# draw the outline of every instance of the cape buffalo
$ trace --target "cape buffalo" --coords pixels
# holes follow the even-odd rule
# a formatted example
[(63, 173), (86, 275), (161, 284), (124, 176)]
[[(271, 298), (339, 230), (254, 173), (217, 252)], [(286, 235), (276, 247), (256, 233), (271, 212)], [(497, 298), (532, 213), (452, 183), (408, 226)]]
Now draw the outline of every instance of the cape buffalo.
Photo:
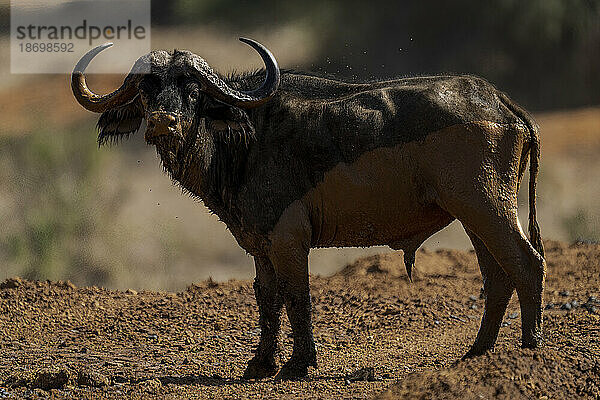
[[(256, 41), (241, 38), (259, 53), (267, 67), (261, 71), (224, 77), (214, 72), (202, 58), (188, 51), (153, 51), (138, 60), (120, 88), (108, 95), (97, 95), (87, 87), (84, 72), (91, 59), (111, 43), (94, 48), (79, 61), (72, 74), (72, 90), (78, 102), (86, 109), (101, 114), (98, 123), (100, 144), (115, 141), (138, 130), (146, 120), (145, 140), (155, 146), (165, 171), (185, 190), (201, 201), (227, 225), (241, 247), (254, 256), (256, 269), (254, 287), (260, 315), (261, 336), (255, 356), (249, 361), (244, 377), (261, 378), (277, 374), (275, 359), (281, 312), (284, 303), (293, 333), (293, 354), (275, 377), (285, 379), (307, 375), (308, 367), (317, 365), (312, 331), (308, 265), (310, 248), (384, 245), (403, 250), (409, 278), (417, 250), (424, 240), (456, 219), (462, 223), (475, 248), (484, 282), (485, 309), (478, 335), (467, 356), (478, 355), (493, 347), (508, 303), (516, 288), (522, 310), (522, 346), (535, 347), (541, 342), (541, 306), (546, 267), (536, 214), (536, 184), (540, 154), (538, 127), (528, 113), (485, 80), (472, 76), (427, 76), (366, 83), (349, 83), (302, 73), (280, 70), (272, 53)], [(517, 191), (529, 160), (529, 242), (517, 219)]]

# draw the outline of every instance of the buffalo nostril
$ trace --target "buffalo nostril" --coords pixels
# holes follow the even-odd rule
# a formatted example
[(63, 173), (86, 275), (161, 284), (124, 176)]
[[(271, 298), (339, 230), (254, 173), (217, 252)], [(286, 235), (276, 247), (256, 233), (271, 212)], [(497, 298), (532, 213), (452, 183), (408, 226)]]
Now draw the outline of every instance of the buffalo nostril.
[(148, 119), (148, 128), (147, 132), (149, 137), (152, 137), (164, 135), (168, 135), (178, 131), (178, 122), (177, 117), (168, 113), (161, 111), (157, 112), (153, 112)]

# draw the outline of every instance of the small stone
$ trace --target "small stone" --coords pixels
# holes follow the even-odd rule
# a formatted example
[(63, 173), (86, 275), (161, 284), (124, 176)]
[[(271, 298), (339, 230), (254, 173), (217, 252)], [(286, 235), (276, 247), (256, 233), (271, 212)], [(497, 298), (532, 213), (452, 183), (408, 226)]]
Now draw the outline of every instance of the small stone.
[(124, 293), (132, 295), (136, 295), (139, 293), (136, 290), (132, 289), (126, 289), (128, 290)]
[(477, 301), (478, 299), (478, 297), (473, 295), (469, 296), (469, 299), (472, 301)]
[(555, 305), (553, 304), (555, 303), (547, 303), (545, 307), (546, 311), (547, 310), (553, 309)]
[(519, 313), (517, 312), (512, 312), (514, 313), (510, 313), (508, 316), (509, 319), (516, 319), (519, 315)]
[(571, 295), (571, 292), (567, 290), (563, 290), (565, 291), (560, 291), (559, 294), (560, 296), (567, 297)]
[(105, 376), (99, 373), (94, 372), (90, 371), (78, 371), (77, 382), (78, 386), (98, 387), (102, 387), (110, 385), (109, 379)]
[(475, 304), (471, 304), (469, 308), (472, 309), (476, 309), (479, 307)]
[(585, 308), (588, 312), (592, 313), (596, 313), (597, 309), (597, 307), (591, 303), (585, 303), (584, 305), (583, 303), (583, 308)]
[(148, 333), (147, 338), (153, 340), (155, 340), (159, 337), (155, 334), (149, 334)]
[(564, 304), (561, 307), (562, 310), (571, 310), (572, 306), (570, 302), (569, 304), (568, 302)]
[(346, 379), (347, 380), (351, 382), (362, 381), (375, 381), (375, 372), (373, 367), (366, 367), (358, 370), (347, 376)]
[(571, 302), (571, 306), (574, 308), (579, 307), (580, 303), (576, 300), (574, 300)]
[(143, 382), (139, 384), (141, 388), (145, 391), (150, 393), (154, 393), (159, 390), (162, 385), (161, 381), (158, 379), (151, 379)]
[(126, 377), (122, 375), (115, 375), (112, 377), (112, 381), (115, 383), (121, 384), (125, 383), (129, 383), (130, 380)]
[(594, 296), (589, 296), (588, 300), (587, 301), (588, 303), (592, 303), (597, 302), (597, 298)]
[(434, 320), (434, 324), (439, 325), (441, 322), (438, 320)]
[(37, 388), (48, 391), (52, 389), (61, 389), (67, 384), (69, 379), (69, 375), (68, 371), (61, 369), (43, 369), (38, 371), (37, 371), (31, 384), (31, 388)]

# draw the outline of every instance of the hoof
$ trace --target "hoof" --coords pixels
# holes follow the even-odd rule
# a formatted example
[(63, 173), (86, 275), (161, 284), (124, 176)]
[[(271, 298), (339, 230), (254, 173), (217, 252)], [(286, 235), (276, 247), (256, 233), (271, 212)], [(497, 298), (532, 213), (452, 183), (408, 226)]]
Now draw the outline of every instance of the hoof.
[(294, 380), (302, 378), (308, 376), (308, 366), (306, 365), (288, 361), (281, 369), (277, 374), (274, 379), (277, 381), (290, 380)]
[(246, 369), (242, 378), (248, 380), (252, 379), (256, 380), (271, 377), (277, 373), (277, 367), (274, 361), (264, 361), (254, 358), (249, 361)]
[(522, 341), (522, 348), (526, 348), (533, 349), (543, 346), (544, 343), (543, 336), (541, 329), (535, 329), (537, 330), (523, 332)]
[(465, 360), (479, 356), (480, 356), (493, 349), (493, 347), (482, 348), (478, 347), (477, 348), (473, 347), (471, 347), (471, 348), (461, 359), (461, 360)]
[(535, 337), (530, 339), (522, 341), (522, 348), (535, 349), (541, 347), (543, 344), (543, 340), (539, 337)]

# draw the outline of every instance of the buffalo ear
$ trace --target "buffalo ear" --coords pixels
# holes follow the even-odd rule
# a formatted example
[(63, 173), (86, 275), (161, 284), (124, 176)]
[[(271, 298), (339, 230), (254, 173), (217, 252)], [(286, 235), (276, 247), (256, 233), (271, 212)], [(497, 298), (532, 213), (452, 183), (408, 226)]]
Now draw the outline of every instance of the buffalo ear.
[(122, 106), (110, 109), (102, 113), (97, 124), (97, 128), (99, 132), (98, 139), (99, 146), (108, 143), (115, 143), (135, 132), (139, 129), (144, 117), (144, 110), (139, 95), (133, 101)]
[(217, 105), (206, 110), (205, 115), (208, 120), (208, 128), (210, 132), (219, 136), (229, 142), (232, 140), (236, 141), (240, 140), (246, 143), (250, 139), (254, 138), (254, 128), (245, 111), (237, 107), (228, 105)]

